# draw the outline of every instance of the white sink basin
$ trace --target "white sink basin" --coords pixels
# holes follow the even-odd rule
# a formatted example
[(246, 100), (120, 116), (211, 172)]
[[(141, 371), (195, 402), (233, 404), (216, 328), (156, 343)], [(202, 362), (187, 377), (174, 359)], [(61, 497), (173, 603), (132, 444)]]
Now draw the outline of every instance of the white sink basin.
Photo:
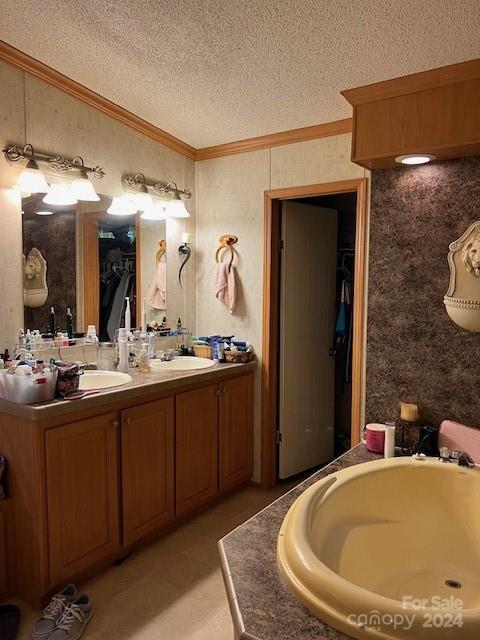
[(85, 371), (80, 377), (79, 390), (84, 391), (102, 389), (106, 389), (124, 385), (125, 384), (133, 380), (129, 374), (118, 372), (97, 370), (95, 371)]
[(207, 369), (214, 366), (216, 364), (213, 360), (205, 358), (190, 356), (181, 356), (169, 361), (165, 361), (155, 360), (151, 361), (151, 367), (152, 371), (183, 371)]

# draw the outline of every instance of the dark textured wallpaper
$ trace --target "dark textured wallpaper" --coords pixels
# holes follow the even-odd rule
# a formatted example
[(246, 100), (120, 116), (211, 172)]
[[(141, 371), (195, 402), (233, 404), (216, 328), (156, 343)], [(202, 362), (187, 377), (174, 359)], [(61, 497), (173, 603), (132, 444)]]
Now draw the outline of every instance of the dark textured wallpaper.
[(25, 256), (33, 246), (41, 251), (47, 262), (47, 281), (49, 293), (46, 303), (40, 308), (25, 308), (25, 327), (31, 329), (39, 329), (43, 331), (47, 331), (49, 320), (49, 311), (51, 306), (55, 307), (58, 329), (66, 331), (66, 308), (70, 307), (74, 316), (74, 327), (76, 323), (76, 260), (75, 231), (75, 211), (59, 211), (50, 216), (39, 216), (34, 213), (25, 213), (23, 217), (23, 247)]
[(449, 161), (416, 167), (374, 171), (372, 179), (367, 346), (367, 396), (366, 417), (368, 422), (396, 418), (399, 399), (406, 397), (418, 399), (422, 406), (423, 417), (436, 424), (447, 417), (480, 427), (480, 334), (471, 334), (457, 326), (447, 316), (443, 303), (449, 280), (447, 257), (449, 244), (463, 233), (473, 221), (480, 220), (480, 157)]

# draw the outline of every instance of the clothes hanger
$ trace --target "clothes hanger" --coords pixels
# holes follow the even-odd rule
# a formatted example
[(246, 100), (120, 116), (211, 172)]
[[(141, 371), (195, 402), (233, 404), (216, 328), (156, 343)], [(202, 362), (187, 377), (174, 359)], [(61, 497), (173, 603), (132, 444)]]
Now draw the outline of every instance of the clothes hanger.
[(221, 250), (226, 250), (230, 252), (229, 271), (231, 267), (236, 253), (234, 246), (238, 241), (238, 237), (230, 234), (226, 234), (219, 237), (220, 246), (217, 249), (215, 255), (215, 260), (218, 264), (221, 260), (219, 258)]

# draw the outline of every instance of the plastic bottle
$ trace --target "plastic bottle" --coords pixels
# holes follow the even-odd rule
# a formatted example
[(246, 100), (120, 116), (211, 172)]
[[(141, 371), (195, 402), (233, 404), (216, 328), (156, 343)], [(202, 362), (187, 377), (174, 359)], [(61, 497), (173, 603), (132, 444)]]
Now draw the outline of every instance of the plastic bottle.
[(391, 458), (395, 457), (395, 425), (385, 424), (385, 429), (384, 452), (384, 458)]
[(130, 334), (131, 330), (131, 317), (130, 298), (126, 296), (125, 300), (126, 300), (125, 321), (125, 328), (127, 332), (127, 336)]
[(54, 337), (56, 334), (56, 323), (55, 310), (53, 306), (50, 307), (49, 322), (49, 333), (53, 335)]
[(129, 368), (128, 361), (128, 337), (127, 333), (126, 328), (120, 328), (118, 334), (119, 364), (118, 362), (117, 370), (124, 373), (127, 373)]
[(69, 309), (68, 307), (66, 313), (66, 318), (67, 334), (69, 339), (73, 339), (73, 318), (70, 307)]

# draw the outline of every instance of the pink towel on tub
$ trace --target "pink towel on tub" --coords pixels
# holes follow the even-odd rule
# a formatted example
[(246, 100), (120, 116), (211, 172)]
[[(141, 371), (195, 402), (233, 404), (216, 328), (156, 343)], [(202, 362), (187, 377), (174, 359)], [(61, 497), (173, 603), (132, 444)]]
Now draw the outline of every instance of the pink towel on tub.
[(476, 464), (480, 464), (480, 429), (468, 426), (447, 420), (441, 423), (439, 431), (438, 444), (438, 448), (447, 447), (450, 451), (461, 451), (467, 453)]
[(226, 305), (230, 314), (232, 314), (235, 308), (236, 302), (236, 289), (235, 268), (232, 264), (229, 268), (228, 262), (219, 262), (216, 266), (215, 289), (215, 296)]

